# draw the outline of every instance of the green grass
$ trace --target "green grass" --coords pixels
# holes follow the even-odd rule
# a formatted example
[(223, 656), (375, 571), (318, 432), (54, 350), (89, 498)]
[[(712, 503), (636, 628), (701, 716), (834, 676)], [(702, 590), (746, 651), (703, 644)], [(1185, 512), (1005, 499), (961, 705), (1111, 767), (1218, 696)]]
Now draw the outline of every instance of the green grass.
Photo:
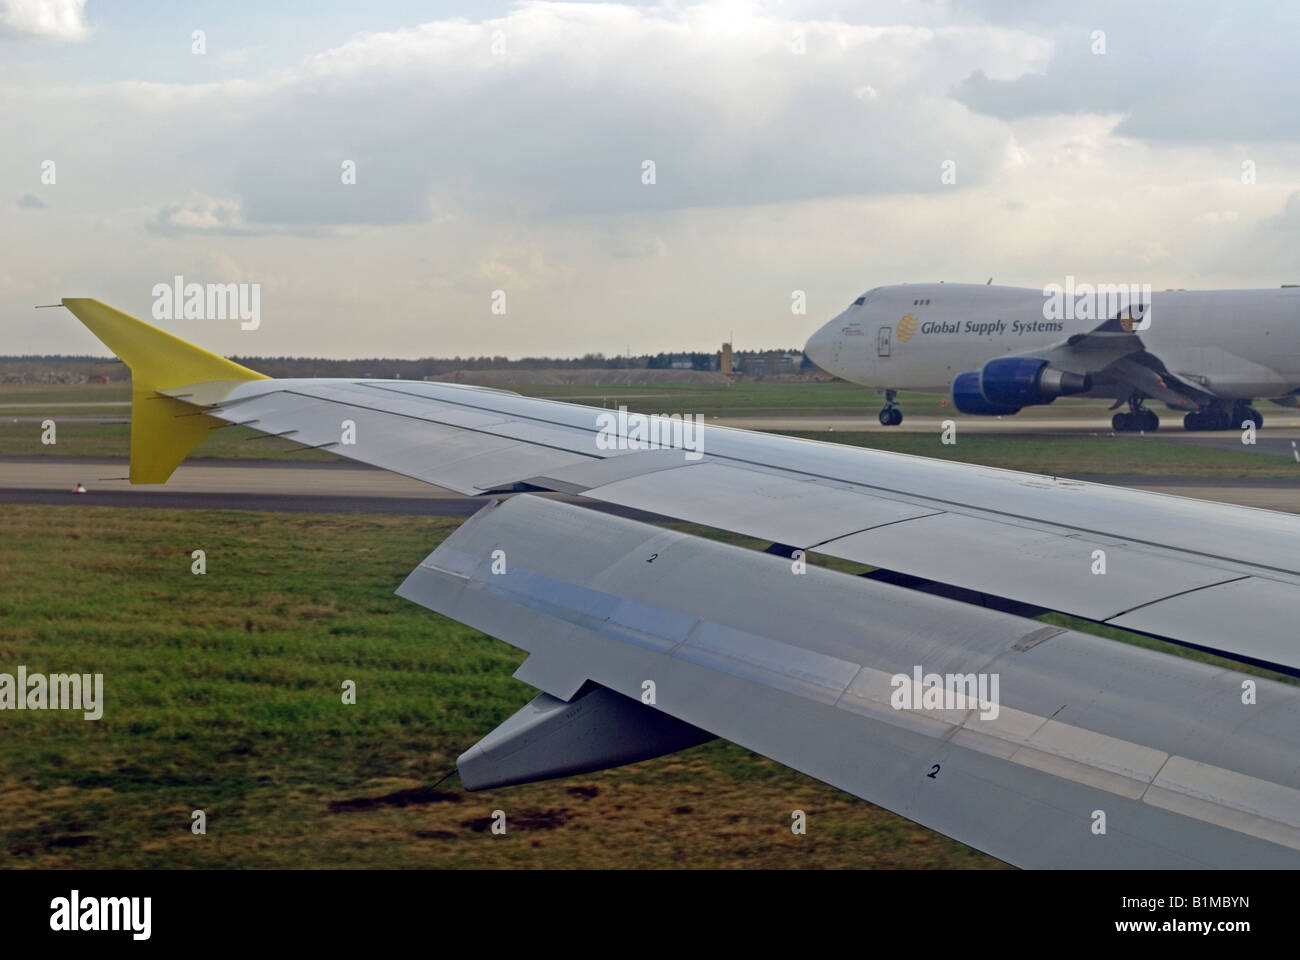
[[(0, 456), (16, 457), (56, 456), (128, 458), (129, 452), (130, 424), (97, 424), (59, 423), (56, 411), (56, 443), (48, 445), (41, 443), (42, 430), (39, 423), (0, 423)], [(314, 461), (327, 461), (344, 459), (323, 450), (309, 449), (285, 439), (269, 437), (248, 427), (230, 426), (216, 430), (190, 455), (191, 459), (221, 458), (226, 459)]]
[(54, 403), (65, 403), (118, 402), (130, 400), (130, 381), (122, 381), (105, 384), (0, 384), (0, 409), (7, 404)]
[[(512, 679), (521, 652), (393, 596), (400, 581), (459, 521), (406, 517), (7, 506), (0, 518), (0, 670), (103, 672), (106, 704), (103, 719), (92, 723), (71, 712), (6, 712), (0, 748), (0, 863), (21, 867), (792, 867), (1000, 867), (991, 858), (737, 747), (718, 741), (678, 755), (600, 774), (477, 794), (464, 794), (455, 778), (430, 792), (458, 754), (529, 699), (534, 691)], [(505, 809), (511, 830), (503, 839), (480, 830), (493, 809)], [(789, 832), (791, 810), (808, 810), (812, 830), (803, 838)], [(200, 808), (209, 817), (206, 837), (190, 833), (190, 814)], [(207, 551), (207, 575), (192, 575), (190, 551)], [(342, 681), (357, 682), (357, 704), (341, 704)]]

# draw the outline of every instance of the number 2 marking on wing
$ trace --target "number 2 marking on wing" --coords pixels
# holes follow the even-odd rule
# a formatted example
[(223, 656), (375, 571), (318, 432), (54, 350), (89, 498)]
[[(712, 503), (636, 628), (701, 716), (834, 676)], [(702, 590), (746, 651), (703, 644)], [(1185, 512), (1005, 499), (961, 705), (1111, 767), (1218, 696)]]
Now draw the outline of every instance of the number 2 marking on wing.
[(652, 563), (659, 555), (658, 553), (654, 553), (647, 559), (646, 563)]
[(936, 779), (937, 775), (941, 768), (939, 763), (935, 763), (930, 772), (926, 776), (932, 779)]

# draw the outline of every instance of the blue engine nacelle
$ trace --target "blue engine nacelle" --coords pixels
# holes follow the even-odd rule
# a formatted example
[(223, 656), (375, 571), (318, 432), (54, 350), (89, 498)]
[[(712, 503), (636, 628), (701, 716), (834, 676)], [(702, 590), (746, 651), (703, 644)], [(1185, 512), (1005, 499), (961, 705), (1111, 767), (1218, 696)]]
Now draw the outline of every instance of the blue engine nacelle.
[(989, 416), (1010, 415), (1019, 412), (1020, 407), (991, 403), (980, 390), (981, 371), (969, 371), (956, 376), (952, 386), (952, 394), (955, 407), (964, 414)]
[(1057, 397), (1087, 392), (1092, 386), (1091, 375), (1071, 373), (1052, 366), (1043, 360), (1027, 357), (1006, 357), (989, 361), (981, 371), (969, 371), (958, 376), (953, 385), (954, 403), (961, 412), (979, 415), (1008, 415), (1016, 413), (1024, 406), (1050, 404)]

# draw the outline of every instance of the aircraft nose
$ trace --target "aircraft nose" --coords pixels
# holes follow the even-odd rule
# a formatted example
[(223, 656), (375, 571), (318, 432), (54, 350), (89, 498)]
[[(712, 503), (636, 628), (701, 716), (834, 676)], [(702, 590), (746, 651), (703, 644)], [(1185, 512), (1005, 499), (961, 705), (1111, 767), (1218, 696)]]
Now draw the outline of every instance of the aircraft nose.
[(830, 358), (833, 320), (825, 324), (813, 333), (806, 342), (803, 354), (824, 370), (829, 370), (828, 365)]

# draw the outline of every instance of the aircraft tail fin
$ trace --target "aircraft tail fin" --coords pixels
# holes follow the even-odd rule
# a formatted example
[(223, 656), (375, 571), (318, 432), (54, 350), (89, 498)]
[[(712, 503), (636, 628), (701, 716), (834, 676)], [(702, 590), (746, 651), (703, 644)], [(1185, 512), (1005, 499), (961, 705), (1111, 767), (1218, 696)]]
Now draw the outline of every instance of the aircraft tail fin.
[(132, 369), (132, 410), (130, 452), (130, 482), (143, 484), (163, 483), (192, 450), (216, 427), (225, 425), (219, 420), (197, 412), (193, 406), (160, 392), (193, 384), (220, 381), (235, 383), (268, 378), (259, 373), (196, 346), (99, 301), (87, 298), (62, 298), (61, 303)]

